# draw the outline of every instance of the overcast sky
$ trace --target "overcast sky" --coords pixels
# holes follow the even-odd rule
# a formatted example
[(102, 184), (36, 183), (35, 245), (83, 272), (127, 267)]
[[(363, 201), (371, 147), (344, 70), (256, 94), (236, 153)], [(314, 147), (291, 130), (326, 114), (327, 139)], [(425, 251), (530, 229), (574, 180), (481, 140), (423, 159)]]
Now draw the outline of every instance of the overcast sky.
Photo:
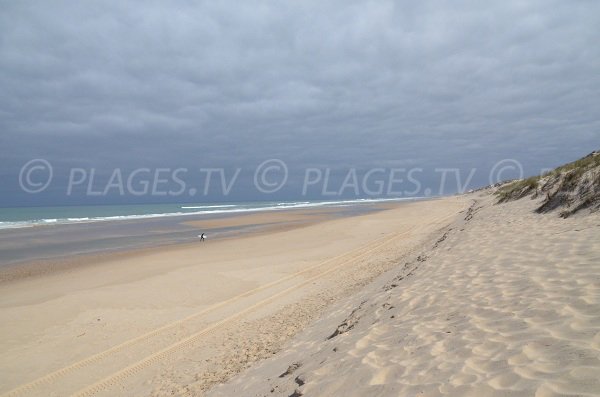
[[(202, 167), (251, 168), (271, 157), (284, 160), (293, 176), (304, 167), (367, 168), (372, 167), (422, 167), (426, 174), (437, 167), (489, 170), (497, 160), (513, 158), (521, 162), (527, 174), (572, 160), (600, 147), (600, 1), (405, 1), (342, 1), (155, 2), (3, 1), (0, 6), (0, 91), (1, 205), (56, 203), (60, 187), (33, 197), (19, 189), (18, 172), (27, 161), (40, 157), (50, 162), (59, 181), (70, 167), (97, 168), (100, 175), (116, 168), (155, 167)], [(480, 174), (471, 183), (484, 185), (488, 175)], [(253, 195), (237, 190), (237, 199)]]

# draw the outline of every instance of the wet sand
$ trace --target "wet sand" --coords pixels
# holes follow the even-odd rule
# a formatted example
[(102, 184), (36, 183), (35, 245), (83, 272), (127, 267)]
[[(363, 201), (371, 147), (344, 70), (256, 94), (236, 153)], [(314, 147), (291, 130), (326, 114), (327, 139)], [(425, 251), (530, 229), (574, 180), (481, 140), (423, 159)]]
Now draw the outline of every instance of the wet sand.
[(281, 211), (263, 211), (232, 214), (177, 216), (154, 219), (146, 219), (43, 226), (0, 230), (0, 283), (7, 281), (40, 274), (72, 269), (76, 267), (87, 266), (113, 258), (128, 257), (153, 250), (163, 251), (177, 249), (187, 244), (193, 245), (199, 242), (197, 235), (206, 233), (211, 241), (300, 227), (334, 218), (359, 215), (390, 208), (398, 204), (378, 203), (376, 204), (362, 204), (349, 207), (332, 207), (313, 209), (294, 209)]

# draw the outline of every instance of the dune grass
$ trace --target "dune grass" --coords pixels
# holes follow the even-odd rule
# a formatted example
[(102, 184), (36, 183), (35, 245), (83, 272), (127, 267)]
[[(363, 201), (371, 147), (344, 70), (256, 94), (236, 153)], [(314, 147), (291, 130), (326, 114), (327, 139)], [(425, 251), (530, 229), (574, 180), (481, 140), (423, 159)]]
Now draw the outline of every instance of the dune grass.
[(528, 178), (511, 182), (500, 188), (496, 193), (499, 198), (499, 202), (509, 201), (523, 197), (537, 189), (542, 178), (552, 177), (564, 175), (563, 185), (567, 186), (576, 185), (583, 174), (589, 169), (600, 166), (600, 154), (597, 152), (593, 152), (586, 156), (573, 162), (560, 166), (553, 170), (538, 176), (532, 176)]
[(499, 197), (499, 201), (501, 202), (512, 199), (517, 199), (527, 194), (538, 187), (540, 176), (533, 176), (528, 178), (514, 181), (500, 188), (496, 193)]

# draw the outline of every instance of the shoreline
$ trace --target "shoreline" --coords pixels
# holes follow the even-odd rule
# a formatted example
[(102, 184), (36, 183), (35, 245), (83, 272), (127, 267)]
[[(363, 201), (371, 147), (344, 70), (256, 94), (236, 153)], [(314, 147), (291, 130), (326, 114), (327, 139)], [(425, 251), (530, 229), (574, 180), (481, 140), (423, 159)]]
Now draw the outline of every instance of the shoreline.
[[(259, 210), (251, 212), (197, 216), (193, 219), (188, 216), (164, 217), (156, 226), (156, 221), (151, 222), (154, 228), (168, 227), (178, 233), (185, 233), (187, 241), (174, 242), (150, 240), (136, 245), (93, 249), (91, 252), (72, 252), (80, 246), (79, 241), (72, 244), (71, 253), (62, 247), (65, 252), (58, 254), (52, 253), (47, 257), (17, 260), (0, 263), (0, 284), (16, 280), (59, 271), (67, 271), (78, 266), (96, 264), (103, 261), (130, 257), (155, 252), (176, 250), (182, 248), (191, 247), (198, 243), (196, 235), (203, 232), (209, 234), (210, 242), (236, 238), (242, 238), (246, 235), (256, 235), (300, 227), (339, 217), (357, 216), (365, 213), (381, 211), (413, 201), (402, 201), (367, 204), (360, 204), (359, 208), (338, 207), (286, 209), (274, 211), (263, 211)], [(136, 232), (141, 231), (151, 237), (145, 229), (146, 220), (134, 221), (107, 221), (104, 225), (108, 227), (108, 232), (118, 236), (121, 227), (133, 224)], [(19, 236), (23, 248), (36, 243), (28, 243), (27, 239), (35, 241), (40, 239), (35, 229), (5, 229), (5, 235), (18, 230), (25, 232), (24, 236)], [(49, 225), (40, 227), (44, 233), (60, 234), (60, 229), (85, 229), (86, 223), (69, 225)], [(105, 235), (98, 237), (92, 235), (90, 239), (99, 238), (106, 239)], [(34, 232), (31, 236), (26, 233)]]
[[(144, 379), (152, 379), (163, 366), (150, 365), (156, 354), (169, 356), (165, 364), (191, 352), (209, 360), (246, 349), (254, 344), (259, 336), (265, 345), (254, 353), (225, 362), (216, 371), (225, 377), (238, 372), (290, 338), (332, 303), (367, 284), (375, 277), (396, 265), (396, 260), (419, 244), (464, 206), (464, 198), (453, 197), (444, 199), (404, 203), (393, 208), (352, 216), (335, 217), (296, 227), (283, 227), (268, 232), (166, 250), (159, 248), (150, 252), (101, 261), (98, 266), (85, 266), (66, 272), (57, 272), (0, 284), (3, 300), (0, 305), (2, 366), (4, 392), (12, 389), (29, 391), (23, 395), (36, 395), (45, 391), (45, 379), (57, 371), (62, 379), (51, 388), (57, 394), (70, 394), (107, 376), (121, 374), (120, 369), (129, 365), (141, 365), (144, 375), (124, 379), (126, 389), (149, 393)], [(260, 320), (274, 315), (279, 316), (280, 331), (253, 328), (273, 324)], [(249, 343), (244, 349), (217, 341), (235, 333), (236, 345)], [(291, 316), (281, 314), (293, 309), (302, 311)], [(38, 363), (36, 369), (29, 367), (32, 362)], [(108, 396), (115, 392), (107, 388)]]
[[(368, 198), (342, 200), (290, 201), (275, 202), (267, 201), (211, 203), (203, 205), (191, 203), (159, 204), (126, 204), (104, 205), (73, 205), (42, 207), (0, 207), (0, 232), (5, 231), (71, 225), (91, 225), (100, 223), (142, 221), (147, 220), (184, 219), (190, 217), (195, 217), (199, 219), (238, 216), (260, 212), (272, 212), (300, 210), (313, 210), (383, 204), (409, 202), (438, 198), (442, 196), (424, 197)], [(7, 219), (12, 217), (6, 212), (13, 211), (27, 211), (38, 210), (55, 211), (59, 209), (63, 210), (62, 217), (54, 218), (40, 218), (41, 214), (34, 218), (25, 218)], [(149, 206), (168, 207), (172, 212), (117, 214), (122, 207), (136, 208)], [(107, 213), (103, 216), (88, 214), (97, 210), (98, 208), (113, 209), (113, 212)], [(193, 210), (198, 208), (198, 211), (182, 212), (173, 210)], [(74, 214), (65, 213), (65, 210), (71, 210)], [(78, 212), (85, 209), (86, 212)], [(30, 217), (34, 215), (30, 213)]]

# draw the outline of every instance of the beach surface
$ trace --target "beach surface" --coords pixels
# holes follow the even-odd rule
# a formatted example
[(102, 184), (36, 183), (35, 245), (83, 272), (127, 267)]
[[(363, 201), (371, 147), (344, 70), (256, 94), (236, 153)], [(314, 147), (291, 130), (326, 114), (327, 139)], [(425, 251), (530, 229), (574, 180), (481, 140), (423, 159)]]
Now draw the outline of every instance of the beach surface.
[(544, 397), (600, 395), (600, 224), (600, 213), (582, 213), (562, 220), (556, 212), (544, 214), (533, 213), (540, 200), (525, 199), (498, 205), (489, 193), (473, 193), (471, 206), (418, 252), (346, 301), (334, 304), (316, 321), (284, 346), (280, 353), (212, 390), (209, 396), (478, 396), (527, 396)]
[(1, 395), (14, 396), (172, 396), (527, 396), (600, 396), (600, 213), (580, 213), (563, 220), (555, 213), (535, 214), (536, 200), (527, 199), (501, 204), (486, 190), (466, 195), (426, 201), (386, 205), (373, 212), (346, 216), (304, 211), (249, 215), (194, 223), (198, 228), (253, 225), (253, 232), (207, 242), (155, 248), (97, 258), (91, 265), (69, 267), (0, 283)]
[(222, 239), (90, 256), (80, 255), (74, 263), (64, 259), (41, 265), (41, 270), (4, 278), (0, 286), (0, 394), (13, 396), (118, 395), (195, 395), (229, 379), (254, 363), (274, 355), (299, 332), (317, 319), (330, 306), (347, 298), (399, 263), (456, 218), (470, 203), (463, 196), (443, 199), (382, 205), (375, 211), (342, 215), (328, 211), (286, 211), (190, 222), (188, 226), (202, 230), (206, 228), (253, 227)]

